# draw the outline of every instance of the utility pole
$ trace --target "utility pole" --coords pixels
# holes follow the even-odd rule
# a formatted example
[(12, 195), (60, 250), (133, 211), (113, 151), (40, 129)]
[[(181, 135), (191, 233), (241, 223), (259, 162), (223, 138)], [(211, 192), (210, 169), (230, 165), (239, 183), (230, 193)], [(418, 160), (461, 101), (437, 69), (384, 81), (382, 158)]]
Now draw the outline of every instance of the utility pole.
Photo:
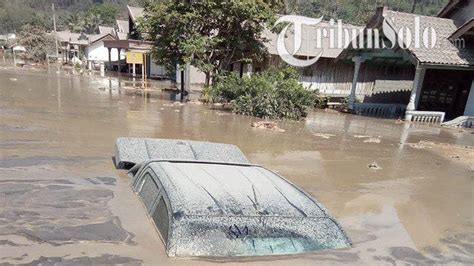
[(53, 2), (52, 4), (53, 20), (54, 33), (55, 37), (55, 43), (56, 55), (57, 60), (59, 56), (58, 49), (58, 41), (56, 25), (56, 20), (55, 7)]

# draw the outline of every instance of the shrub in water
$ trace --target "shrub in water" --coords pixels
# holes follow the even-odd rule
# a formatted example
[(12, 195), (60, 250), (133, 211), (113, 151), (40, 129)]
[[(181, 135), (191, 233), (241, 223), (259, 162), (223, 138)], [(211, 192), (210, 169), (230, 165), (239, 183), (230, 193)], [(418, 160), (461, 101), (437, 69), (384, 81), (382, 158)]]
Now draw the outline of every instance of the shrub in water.
[(313, 92), (303, 87), (298, 81), (298, 74), (293, 68), (285, 68), (281, 69), (272, 69), (241, 78), (234, 74), (227, 75), (219, 78), (213, 86), (205, 89), (202, 96), (203, 100), (209, 102), (223, 102), (232, 104), (234, 112), (241, 114), (257, 116), (262, 118), (277, 119), (283, 118), (298, 119), (307, 115), (307, 110), (314, 105), (314, 100), (315, 96)]

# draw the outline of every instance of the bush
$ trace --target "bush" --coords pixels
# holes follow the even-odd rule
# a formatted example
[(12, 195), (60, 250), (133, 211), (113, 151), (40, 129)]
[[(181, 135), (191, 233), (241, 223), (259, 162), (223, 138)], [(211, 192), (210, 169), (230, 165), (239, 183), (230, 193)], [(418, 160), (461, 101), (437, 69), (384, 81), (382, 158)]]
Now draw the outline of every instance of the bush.
[(251, 115), (262, 118), (275, 119), (287, 118), (292, 119), (299, 119), (306, 116), (308, 109), (314, 106), (315, 93), (303, 87), (298, 81), (298, 74), (293, 68), (285, 68), (281, 69), (272, 69), (241, 78), (234, 74), (232, 74), (218, 78), (214, 86), (205, 89), (202, 96), (203, 100), (209, 102), (232, 103), (233, 111), (240, 114)]
[(326, 108), (329, 100), (329, 98), (320, 94), (319, 90), (315, 90), (313, 91), (314, 97), (314, 106), (315, 108), (319, 108), (321, 109)]

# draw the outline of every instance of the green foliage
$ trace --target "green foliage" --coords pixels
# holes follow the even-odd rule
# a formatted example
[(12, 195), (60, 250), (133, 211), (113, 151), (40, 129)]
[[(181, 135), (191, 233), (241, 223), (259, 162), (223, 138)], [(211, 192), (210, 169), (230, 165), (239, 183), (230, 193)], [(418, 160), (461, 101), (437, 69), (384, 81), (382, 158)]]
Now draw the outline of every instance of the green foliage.
[(19, 44), (25, 47), (29, 58), (37, 62), (46, 60), (47, 55), (54, 53), (55, 49), (55, 40), (53, 35), (47, 33), (44, 28), (27, 24), (21, 28), (19, 39)]
[(113, 4), (101, 4), (99, 5), (93, 5), (87, 10), (83, 12), (70, 13), (66, 19), (63, 23), (67, 29), (73, 32), (82, 32), (90, 34), (98, 33), (99, 26), (112, 26), (115, 24), (115, 20), (119, 11), (118, 6)]
[(396, 11), (405, 12), (434, 16), (450, 1), (448, 0), (385, 0), (383, 1), (377, 0), (297, 0), (279, 0), (281, 8), (279, 13), (286, 14), (297, 14), (312, 17), (319, 17), (324, 16), (325, 20), (334, 19), (340, 19), (347, 23), (358, 25), (365, 25), (374, 14), (376, 7), (384, 5), (391, 9)]
[(265, 48), (261, 34), (265, 24), (274, 19), (275, 9), (273, 5), (261, 0), (249, 1), (231, 0), (227, 1), (213, 0), (203, 0), (189, 4), (182, 1), (169, 1), (158, 3), (154, 2), (145, 5), (145, 17), (140, 23), (141, 32), (146, 33), (155, 44), (152, 52), (157, 59), (157, 63), (165, 65), (170, 69), (174, 68), (177, 63), (183, 67), (186, 63), (190, 63), (206, 73), (208, 78), (217, 75), (223, 70), (228, 69), (232, 63), (239, 62), (260, 61), (265, 55)]
[(272, 69), (241, 78), (234, 74), (220, 77), (214, 86), (206, 88), (203, 92), (203, 100), (210, 102), (224, 102), (232, 104), (234, 112), (241, 114), (256, 116), (261, 118), (278, 119), (284, 118), (295, 119), (299, 119), (306, 116), (309, 108), (313, 107), (314, 101), (314, 93), (301, 85), (298, 81), (298, 72), (291, 68), (284, 68), (282, 69)]
[(119, 12), (119, 6), (115, 4), (106, 3), (98, 5), (94, 5), (87, 11), (88, 15), (99, 16), (101, 19), (103, 24), (101, 25), (111, 26), (115, 25), (115, 21), (117, 16)]
[[(58, 16), (58, 30), (69, 29), (67, 19), (71, 14), (82, 15), (91, 9), (96, 10), (95, 6), (105, 6), (95, 11), (95, 15), (99, 15), (106, 25), (112, 25), (112, 10), (115, 6), (118, 10), (114, 19), (124, 19), (127, 15), (126, 4), (133, 6), (143, 6), (146, 0), (105, 0), (101, 1), (93, 0), (0, 0), (0, 33), (17, 32), (24, 25), (33, 23), (38, 26), (43, 26), (50, 30), (52, 29), (52, 17), (51, 4), (55, 3)], [(449, 0), (362, 0), (358, 1), (350, 0), (260, 0), (256, 2), (264, 2), (270, 5), (279, 7), (278, 13), (285, 14), (296, 14), (314, 17), (318, 17), (324, 15), (326, 19), (334, 18), (337, 19), (342, 19), (347, 23), (364, 25), (374, 13), (376, 6), (383, 4), (394, 10), (405, 12), (411, 12), (413, 9), (415, 13), (426, 15), (435, 15)], [(172, 2), (168, 0), (153, 0), (149, 2)], [(253, 2), (251, 1), (239, 1), (242, 2)]]
[(314, 107), (319, 108), (326, 108), (327, 106), (328, 101), (329, 101), (328, 97), (322, 96), (319, 91), (320, 90), (315, 90), (313, 91), (314, 103)]
[(143, 5), (144, 0), (105, 0), (101, 1), (93, 0), (0, 0), (0, 34), (14, 32), (18, 32), (23, 25), (30, 24), (47, 28), (48, 30), (52, 30), (52, 3), (55, 3), (57, 18), (57, 24), (58, 30), (63, 30), (71, 28), (68, 22), (70, 17), (74, 15), (82, 18), (86, 18), (90, 15), (100, 15), (103, 25), (108, 26), (114, 25), (116, 19), (125, 19), (127, 15), (126, 5), (139, 6)]

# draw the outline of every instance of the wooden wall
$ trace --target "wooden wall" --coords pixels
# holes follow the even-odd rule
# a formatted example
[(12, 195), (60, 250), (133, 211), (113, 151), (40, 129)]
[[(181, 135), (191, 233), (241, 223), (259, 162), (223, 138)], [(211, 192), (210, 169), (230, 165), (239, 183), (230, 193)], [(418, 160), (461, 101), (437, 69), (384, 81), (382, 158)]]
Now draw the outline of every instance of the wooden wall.
[[(384, 93), (410, 91), (414, 79), (415, 69), (413, 66), (397, 66), (388, 64), (384, 65), (380, 64), (372, 64), (367, 62), (362, 64), (357, 84), (356, 95), (360, 100), (364, 100), (365, 96), (372, 96), (373, 94)], [(354, 64), (340, 61), (335, 62), (335, 59), (321, 58), (312, 66), (300, 69), (301, 76), (300, 79), (304, 86), (319, 90), (323, 95), (344, 97), (350, 94), (354, 72)], [(269, 65), (277, 66), (283, 62), (278, 56), (272, 55), (269, 61)]]

